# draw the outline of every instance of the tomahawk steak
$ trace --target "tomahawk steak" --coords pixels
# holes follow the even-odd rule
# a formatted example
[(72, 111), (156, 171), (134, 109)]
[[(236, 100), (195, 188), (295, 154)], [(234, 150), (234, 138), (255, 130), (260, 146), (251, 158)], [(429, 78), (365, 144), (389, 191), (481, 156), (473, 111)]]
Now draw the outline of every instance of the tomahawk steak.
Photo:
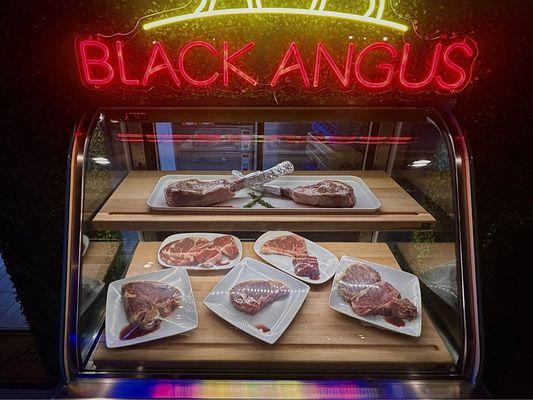
[(356, 201), (353, 188), (343, 182), (331, 180), (325, 180), (315, 184), (306, 186), (300, 186), (293, 188), (282, 188), (282, 195), (291, 198), (294, 202), (318, 207), (331, 208), (349, 208), (354, 207)]

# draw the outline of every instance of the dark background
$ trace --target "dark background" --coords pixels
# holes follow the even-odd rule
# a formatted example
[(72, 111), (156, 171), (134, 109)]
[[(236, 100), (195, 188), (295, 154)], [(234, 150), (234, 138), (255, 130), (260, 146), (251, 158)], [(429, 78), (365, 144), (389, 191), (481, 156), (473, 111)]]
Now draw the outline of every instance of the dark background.
[[(136, 14), (128, 11), (128, 2), (120, 1), (24, 1), (3, 6), (0, 15), (0, 113), (0, 253), (13, 280), (46, 370), (58, 375), (58, 343), (65, 188), (68, 147), (74, 125), (89, 103), (79, 82), (74, 55), (74, 38), (85, 32), (116, 32), (128, 30), (136, 21)], [(485, 349), (482, 381), (494, 395), (504, 397), (533, 395), (530, 381), (532, 345), (531, 330), (527, 326), (531, 318), (529, 286), (531, 258), (526, 237), (531, 219), (531, 125), (533, 57), (530, 43), (533, 38), (531, 15), (533, 8), (531, 1), (411, 0), (411, 8), (427, 10), (415, 16), (426, 33), (432, 34), (441, 29), (465, 29), (479, 43), (480, 55), (475, 74), (478, 81), (453, 100), (454, 113), (469, 136), (474, 158), (480, 279)]]

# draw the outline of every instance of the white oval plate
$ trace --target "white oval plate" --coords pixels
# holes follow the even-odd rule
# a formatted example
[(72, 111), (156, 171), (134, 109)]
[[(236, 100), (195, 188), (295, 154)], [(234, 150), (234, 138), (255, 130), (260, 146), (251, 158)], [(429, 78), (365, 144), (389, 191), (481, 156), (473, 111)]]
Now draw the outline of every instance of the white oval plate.
[[(163, 338), (186, 332), (196, 328), (198, 325), (198, 316), (194, 296), (187, 272), (185, 269), (169, 269), (151, 273), (134, 276), (112, 282), (109, 286), (107, 294), (105, 329), (106, 345), (109, 348), (116, 348), (128, 346)], [(163, 319), (158, 329), (145, 335), (128, 340), (122, 340), (119, 338), (120, 332), (129, 323), (124, 308), (122, 297), (122, 286), (127, 283), (138, 281), (156, 281), (164, 283), (179, 289), (182, 295), (182, 305), (175, 310), (172, 314)]]
[[(221, 270), (227, 270), (232, 268), (240, 262), (243, 252), (242, 243), (238, 238), (232, 235), (213, 233), (182, 233), (169, 236), (162, 243), (158, 250), (157, 258), (160, 265), (170, 268), (184, 268), (190, 270), (214, 271)], [(228, 261), (228, 265), (216, 266), (209, 268), (199, 266), (175, 266), (167, 264), (160, 258), (160, 253), (164, 246), (171, 242), (189, 237), (201, 237), (209, 240), (213, 240), (216, 238), (223, 236), (231, 236), (240, 252), (236, 259), (230, 260), (225, 256), (223, 256), (222, 261), (224, 262)]]
[[(240, 330), (269, 344), (274, 344), (281, 336), (288, 327), (300, 309), (311, 287), (288, 275), (259, 261), (246, 257), (216, 285), (206, 297), (203, 304), (216, 314)], [(230, 299), (230, 291), (236, 284), (250, 280), (274, 280), (282, 283), (289, 288), (289, 296), (267, 305), (255, 315), (249, 315), (235, 308)], [(264, 332), (256, 327), (261, 324), (270, 328), (270, 332)]]
[(292, 262), (293, 258), (289, 256), (277, 255), (272, 255), (262, 254), (260, 250), (265, 242), (276, 238), (280, 236), (288, 235), (294, 233), (286, 231), (269, 231), (258, 238), (254, 245), (254, 250), (257, 255), (267, 262), (279, 269), (309, 284), (322, 284), (326, 282), (334, 276), (339, 266), (339, 262), (337, 258), (334, 254), (317, 244), (309, 240), (304, 238), (309, 255), (317, 258), (319, 264), (320, 276), (320, 280), (313, 280), (307, 277), (296, 275)]
[[(343, 256), (340, 262), (340, 267), (335, 276), (330, 295), (329, 302), (329, 306), (333, 309), (344, 314), (380, 328), (393, 331), (418, 338), (421, 334), (422, 320), (422, 303), (420, 291), (420, 286), (418, 277), (412, 274), (405, 272), (400, 269), (391, 267), (360, 259), (347, 256)], [(406, 326), (398, 327), (385, 321), (384, 317), (379, 315), (373, 316), (361, 316), (355, 313), (350, 304), (343, 299), (339, 294), (337, 290), (338, 281), (348, 267), (357, 262), (363, 263), (375, 270), (381, 275), (382, 281), (388, 282), (397, 290), (401, 293), (402, 298), (407, 298), (417, 307), (418, 315), (414, 320), (404, 320)]]

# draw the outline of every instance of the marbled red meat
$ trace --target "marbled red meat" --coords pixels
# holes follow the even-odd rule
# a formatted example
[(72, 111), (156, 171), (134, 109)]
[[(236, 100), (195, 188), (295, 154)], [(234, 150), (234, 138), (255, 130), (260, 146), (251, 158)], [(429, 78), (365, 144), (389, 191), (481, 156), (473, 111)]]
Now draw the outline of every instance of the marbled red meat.
[(263, 254), (267, 254), (281, 255), (293, 257), (302, 257), (308, 255), (305, 239), (297, 235), (290, 234), (288, 235), (283, 235), (267, 241), (262, 245), (260, 252)]
[(271, 280), (255, 280), (242, 282), (234, 286), (230, 291), (230, 299), (233, 305), (239, 310), (250, 315), (254, 315), (263, 309), (267, 305), (285, 297), (289, 294), (289, 288), (280, 282)]
[(296, 275), (309, 278), (313, 280), (320, 280), (320, 270), (318, 261), (316, 257), (310, 256), (305, 256), (303, 257), (297, 257), (293, 258), (292, 262), (294, 267), (294, 271)]
[(356, 263), (348, 267), (337, 283), (337, 289), (339, 293), (344, 300), (349, 301), (356, 295), (363, 290), (369, 287), (369, 285), (375, 284), (381, 280), (380, 274), (366, 265), (360, 263)]
[(179, 306), (181, 305), (181, 292), (177, 288), (160, 282), (152, 281), (141, 281), (124, 284), (122, 288), (122, 296), (125, 310), (129, 325), (122, 330), (120, 336), (121, 341), (144, 335), (158, 329), (162, 318), (166, 317)]
[(410, 320), (417, 317), (418, 311), (415, 305), (408, 298), (401, 298), (400, 292), (389, 283), (381, 280), (381, 276), (378, 272), (366, 265), (358, 263), (348, 267), (337, 283), (337, 290), (341, 297), (349, 303), (355, 313), (362, 316), (379, 315), (383, 316), (387, 322), (400, 327), (405, 325), (404, 319)]
[(222, 259), (224, 255), (231, 261), (239, 256), (239, 251), (232, 236), (226, 235), (211, 240), (201, 237), (191, 237), (171, 242), (164, 246), (160, 252), (160, 257), (162, 261), (171, 266), (205, 266), (205, 267), (226, 265), (228, 262), (223, 263)]
[(353, 297), (350, 301), (351, 306), (355, 313), (362, 316), (371, 315), (379, 315), (383, 311), (385, 306), (393, 300), (401, 297), (400, 293), (391, 285), (387, 282), (380, 282), (373, 284)]
[(333, 208), (349, 208), (354, 207), (356, 200), (352, 187), (340, 181), (329, 180), (325, 180), (315, 184), (306, 186), (300, 186), (293, 188), (286, 188), (282, 189), (282, 194), (287, 197), (291, 198), (294, 202), (318, 207)]

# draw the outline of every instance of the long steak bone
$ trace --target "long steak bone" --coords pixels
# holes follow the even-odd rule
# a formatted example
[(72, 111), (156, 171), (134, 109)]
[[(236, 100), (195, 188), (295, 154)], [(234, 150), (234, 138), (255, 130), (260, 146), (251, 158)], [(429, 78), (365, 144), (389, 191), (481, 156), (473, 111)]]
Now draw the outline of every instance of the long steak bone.
[(166, 187), (164, 194), (167, 204), (172, 207), (197, 207), (208, 206), (226, 201), (232, 198), (236, 192), (246, 187), (251, 187), (261, 185), (276, 179), (281, 176), (290, 173), (294, 171), (294, 167), (290, 162), (286, 161), (274, 167), (264, 171), (250, 174), (234, 180), (223, 179), (214, 181), (201, 181), (197, 179), (191, 179), (175, 182)]

